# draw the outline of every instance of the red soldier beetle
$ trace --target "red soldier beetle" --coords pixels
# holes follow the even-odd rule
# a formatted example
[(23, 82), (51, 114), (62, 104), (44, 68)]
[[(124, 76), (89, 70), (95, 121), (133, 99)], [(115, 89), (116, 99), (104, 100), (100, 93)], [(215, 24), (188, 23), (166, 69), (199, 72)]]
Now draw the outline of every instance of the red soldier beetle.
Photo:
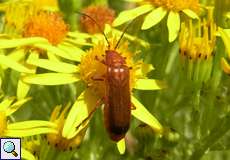
[[(126, 63), (126, 58), (121, 56), (116, 50), (120, 42), (129, 26), (126, 27), (120, 38), (114, 48), (115, 49), (110, 49), (110, 44), (105, 34), (97, 23), (93, 18), (88, 15), (83, 13), (77, 12), (78, 13), (91, 19), (98, 27), (100, 31), (104, 36), (108, 44), (108, 50), (106, 50), (104, 55), (105, 59), (101, 61), (96, 56), (95, 59), (106, 65), (106, 74), (101, 77), (92, 77), (93, 80), (97, 81), (104, 81), (106, 87), (105, 95), (100, 101), (104, 101), (105, 106), (104, 107), (104, 121), (105, 127), (108, 133), (110, 138), (114, 141), (118, 141), (125, 137), (125, 135), (128, 130), (130, 125), (131, 113), (131, 109), (132, 103), (131, 105), (130, 86), (129, 82), (130, 80), (130, 71), (131, 67), (128, 67)], [(96, 107), (92, 112), (96, 111)]]

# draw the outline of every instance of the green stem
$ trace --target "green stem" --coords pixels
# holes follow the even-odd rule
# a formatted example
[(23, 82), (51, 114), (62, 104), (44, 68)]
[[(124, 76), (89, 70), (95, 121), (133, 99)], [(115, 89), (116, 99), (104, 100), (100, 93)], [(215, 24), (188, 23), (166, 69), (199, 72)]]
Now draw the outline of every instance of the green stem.
[(230, 125), (229, 127), (230, 121), (230, 113), (228, 113), (228, 115), (224, 117), (219, 119), (219, 123), (213, 128), (209, 135), (204, 138), (197, 146), (195, 150), (190, 158), (190, 160), (198, 160), (202, 158), (202, 157), (209, 148), (213, 145), (222, 137), (230, 130)]

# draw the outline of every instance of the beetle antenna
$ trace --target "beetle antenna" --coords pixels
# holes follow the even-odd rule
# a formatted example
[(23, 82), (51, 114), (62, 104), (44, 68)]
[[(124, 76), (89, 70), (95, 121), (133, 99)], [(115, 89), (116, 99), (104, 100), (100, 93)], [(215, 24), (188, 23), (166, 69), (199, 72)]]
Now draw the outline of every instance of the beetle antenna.
[(110, 44), (107, 37), (106, 36), (104, 32), (100, 26), (97, 22), (96, 20), (95, 20), (90, 16), (86, 14), (81, 12), (75, 11), (76, 13), (81, 15), (87, 17), (95, 23), (99, 30), (103, 35), (104, 36), (106, 41), (107, 41), (108, 45), (108, 48), (110, 48)]
[(127, 30), (134, 21), (136, 19), (133, 20), (125, 27), (121, 36), (120, 37), (120, 38), (117, 43), (114, 49), (114, 50), (117, 49), (118, 46), (123, 37)]

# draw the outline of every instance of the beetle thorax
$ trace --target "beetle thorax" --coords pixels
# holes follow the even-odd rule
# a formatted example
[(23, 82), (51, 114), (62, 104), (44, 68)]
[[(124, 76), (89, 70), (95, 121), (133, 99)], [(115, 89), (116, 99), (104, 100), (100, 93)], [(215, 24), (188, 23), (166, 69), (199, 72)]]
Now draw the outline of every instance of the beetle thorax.
[(105, 53), (106, 51), (106, 55), (105, 59), (106, 65), (111, 66), (111, 67), (114, 66), (114, 67), (116, 66), (120, 66), (126, 64), (125, 59), (124, 57), (123, 57), (117, 52), (113, 50), (106, 50)]

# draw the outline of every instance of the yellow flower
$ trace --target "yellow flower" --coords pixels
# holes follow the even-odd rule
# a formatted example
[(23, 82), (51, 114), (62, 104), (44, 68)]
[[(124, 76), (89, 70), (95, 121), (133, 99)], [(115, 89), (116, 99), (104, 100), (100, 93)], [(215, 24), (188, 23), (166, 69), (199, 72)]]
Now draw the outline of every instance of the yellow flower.
[[(106, 66), (100, 63), (98, 60), (104, 60), (103, 54), (104, 55), (107, 48), (107, 44), (105, 40), (103, 40), (96, 44), (86, 54), (82, 55), (81, 61), (77, 72), (73, 72), (65, 75), (65, 76), (69, 75), (69, 77), (76, 77), (79, 81), (82, 80), (88, 86), (82, 94), (80, 95), (71, 109), (65, 121), (64, 127), (62, 131), (62, 136), (70, 139), (74, 137), (83, 130), (85, 129), (85, 127), (89, 122), (93, 112), (96, 110), (98, 101), (105, 96), (105, 85), (106, 85), (104, 81), (96, 81), (93, 79), (102, 76), (106, 73)], [(134, 107), (136, 108), (131, 111), (132, 115), (152, 127), (155, 132), (162, 134), (163, 130), (162, 126), (154, 116), (145, 109), (145, 108), (132, 94), (133, 89), (144, 90), (158, 90), (165, 86), (158, 81), (153, 79), (149, 79), (146, 77), (146, 73), (153, 69), (151, 65), (145, 64), (141, 61), (135, 62), (132, 57), (134, 57), (128, 49), (128, 43), (124, 41), (116, 51), (122, 55), (125, 59), (127, 66), (132, 68), (130, 71), (130, 87), (131, 101)], [(48, 85), (67, 84), (72, 82), (67, 82), (65, 78), (58, 74), (62, 73), (46, 73), (42, 74), (30, 75), (24, 77), (23, 81), (27, 83), (37, 84), (44, 85)], [(122, 154), (125, 149), (124, 143), (124, 139), (118, 142), (118, 148)], [(114, 47), (117, 42), (117, 40), (114, 35), (110, 40), (110, 50)], [(45, 68), (49, 67), (42, 67)]]
[[(74, 61), (79, 61), (81, 56), (84, 52), (80, 47), (83, 45), (92, 45), (87, 42), (85, 36), (77, 32), (67, 32), (67, 26), (64, 22), (61, 16), (59, 16), (56, 12), (48, 11), (41, 10), (42, 6), (41, 7), (34, 5), (41, 1), (23, 1), (20, 3), (17, 1), (11, 1), (4, 4), (6, 19), (7, 19), (5, 28), (11, 30), (8, 24), (15, 25), (16, 29), (21, 31), (14, 35), (13, 35), (6, 31), (0, 36), (0, 65), (5, 69), (10, 68), (20, 72), (22, 76), (26, 74), (32, 74), (36, 73), (36, 66), (47, 66), (47, 62), (45, 60), (38, 64), (36, 64), (36, 60), (40, 57), (44, 57), (45, 53), (50, 61), (51, 60), (49, 67), (57, 69), (56, 62), (61, 62), (62, 58)], [(17, 97), (20, 99), (25, 97), (30, 89), (30, 85), (26, 84), (19, 80), (17, 91)], [(63, 73), (70, 72), (69, 68), (76, 70), (78, 69), (73, 67), (70, 63), (65, 70), (61, 65), (58, 70)], [(5, 50), (9, 48), (11, 50)]]
[[(61, 106), (56, 106), (53, 111), (51, 116), (50, 121), (56, 124), (57, 126), (56, 130), (57, 132), (58, 133), (53, 133), (47, 134), (46, 138), (50, 145), (51, 145), (63, 151), (70, 150), (79, 146), (85, 134), (86, 130), (86, 126), (75, 135), (73, 137), (69, 138), (68, 133), (67, 135), (63, 135), (63, 131), (65, 127), (66, 123), (67, 111), (68, 111), (70, 106), (68, 105), (62, 110), (64, 111), (59, 111), (61, 110)], [(77, 126), (73, 127), (74, 130)]]
[(61, 16), (61, 15), (55, 12), (41, 11), (36, 14), (37, 15), (31, 16), (26, 22), (23, 31), (23, 36), (26, 37), (43, 37), (47, 39), (51, 44), (56, 45), (60, 43), (66, 36), (68, 31), (68, 28)]
[[(134, 19), (139, 16), (146, 14), (144, 21), (141, 28), (144, 30), (148, 29), (154, 26), (160, 22), (167, 14), (168, 12), (167, 25), (169, 33), (169, 42), (173, 42), (177, 37), (180, 29), (180, 23), (181, 19), (180, 16), (181, 12), (182, 12), (191, 18), (196, 19), (194, 18), (198, 19), (198, 17), (196, 13), (199, 12), (199, 4), (198, 0), (138, 0), (138, 2), (142, 2), (140, 6), (126, 11), (121, 12), (118, 17), (114, 20), (113, 25), (114, 26), (118, 26), (125, 23), (126, 22)], [(137, 1), (136, 0), (130, 0), (128, 1), (135, 2)]]
[(217, 26), (216, 25), (212, 17), (212, 10), (208, 10), (208, 17), (198, 21), (197, 23), (193, 23), (190, 19), (189, 23), (182, 23), (181, 28), (180, 37), (179, 35), (180, 48), (180, 52), (181, 60), (184, 70), (187, 75), (188, 79), (200, 82), (206, 82), (210, 77), (212, 72), (213, 64), (214, 48), (216, 41)]
[(26, 21), (32, 16), (40, 10), (57, 11), (58, 9), (58, 5), (56, 0), (10, 0), (8, 1), (0, 4), (0, 10), (5, 12), (5, 22), (6, 20), (5, 29), (4, 33), (14, 33), (16, 30), (16, 33), (21, 32), (23, 28)]
[[(33, 159), (38, 159), (38, 156), (40, 152), (42, 143), (42, 136), (44, 135), (36, 135), (28, 137), (24, 137), (20, 140), (22, 140), (22, 147), (34, 157)], [(28, 157), (27, 159), (29, 159)]]
[(17, 122), (9, 123), (9, 120), (13, 113), (18, 110), (21, 106), (29, 100), (31, 99), (29, 98), (23, 99), (15, 102), (14, 103), (15, 99), (14, 97), (10, 97), (10, 98), (3, 99), (1, 103), (0, 104), (0, 137), (23, 137), (28, 136), (45, 133), (55, 133), (55, 129), (56, 125), (52, 123), (44, 121), (39, 121), (33, 120), (29, 121)]

